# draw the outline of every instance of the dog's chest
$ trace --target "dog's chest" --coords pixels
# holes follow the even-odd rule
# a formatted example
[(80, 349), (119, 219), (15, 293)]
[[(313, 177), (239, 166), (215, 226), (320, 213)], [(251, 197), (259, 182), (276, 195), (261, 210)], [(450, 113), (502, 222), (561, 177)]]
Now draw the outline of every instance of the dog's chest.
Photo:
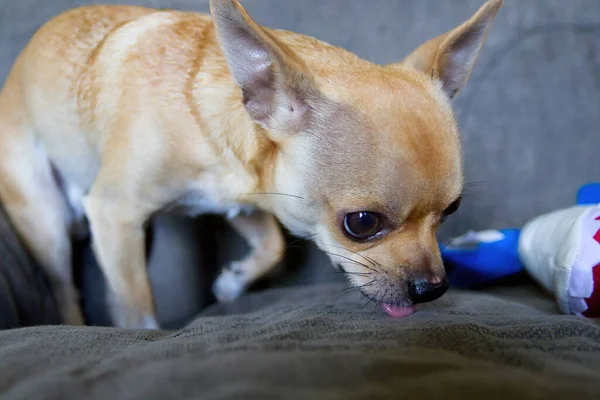
[(254, 207), (240, 203), (217, 198), (206, 194), (200, 191), (191, 191), (167, 208), (165, 211), (178, 213), (193, 217), (206, 214), (213, 214), (224, 215), (230, 219), (234, 218), (240, 214), (250, 214), (254, 209)]

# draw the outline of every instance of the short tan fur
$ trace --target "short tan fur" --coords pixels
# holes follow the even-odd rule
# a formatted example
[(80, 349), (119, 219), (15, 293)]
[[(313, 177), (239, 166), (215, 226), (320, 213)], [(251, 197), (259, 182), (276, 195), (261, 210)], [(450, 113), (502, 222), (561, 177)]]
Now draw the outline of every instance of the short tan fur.
[[(236, 0), (211, 0), (211, 15), (123, 6), (95, 6), (73, 9), (51, 20), (37, 32), (17, 60), (0, 94), (0, 198), (19, 234), (51, 278), (65, 323), (83, 324), (72, 278), (70, 236), (81, 233), (83, 216), (88, 216), (95, 252), (112, 293), (114, 324), (126, 328), (157, 328), (144, 251), (144, 224), (157, 213), (173, 208), (192, 213), (223, 213), (253, 248), (248, 257), (224, 269), (213, 287), (219, 300), (231, 301), (269, 270), (282, 258), (284, 242), (277, 220), (297, 235), (310, 235), (331, 258), (366, 295), (386, 304), (411, 305), (407, 284), (416, 280), (438, 282), (445, 277), (435, 233), (446, 209), (462, 195), (463, 183), (460, 137), (449, 100), (465, 85), (502, 0), (489, 0), (471, 19), (453, 30), (427, 42), (398, 64), (382, 66), (367, 62), (346, 51), (304, 35), (258, 26)], [(367, 241), (349, 237), (344, 222), (347, 215), (365, 210), (380, 216), (380, 230)]]

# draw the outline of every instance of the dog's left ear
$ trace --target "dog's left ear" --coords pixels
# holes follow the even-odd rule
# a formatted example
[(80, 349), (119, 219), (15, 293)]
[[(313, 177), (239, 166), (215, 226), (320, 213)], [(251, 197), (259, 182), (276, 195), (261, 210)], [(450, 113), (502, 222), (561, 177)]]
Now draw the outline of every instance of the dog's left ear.
[(456, 28), (425, 43), (408, 56), (400, 65), (412, 67), (440, 80), (443, 84), (445, 93), (452, 99), (466, 83), (475, 64), (493, 21), (502, 3), (502, 0), (489, 0), (469, 20)]

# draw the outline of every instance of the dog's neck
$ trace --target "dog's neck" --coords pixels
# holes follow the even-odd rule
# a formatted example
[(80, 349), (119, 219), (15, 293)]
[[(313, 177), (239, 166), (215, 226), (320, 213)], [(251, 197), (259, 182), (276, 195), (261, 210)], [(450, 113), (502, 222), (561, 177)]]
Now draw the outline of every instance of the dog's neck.
[[(236, 187), (230, 189), (231, 200), (257, 207), (267, 211), (272, 211), (272, 197), (264, 194), (276, 191), (274, 184), (275, 169), (279, 155), (279, 148), (269, 137), (264, 128), (252, 121), (243, 103), (241, 91), (232, 78), (226, 71), (225, 60), (221, 69), (210, 78), (214, 85), (209, 86), (201, 82), (207, 79), (206, 72), (199, 70), (196, 77), (190, 106), (205, 136), (209, 137), (217, 153), (224, 156), (216, 162), (229, 174), (237, 174)], [(203, 150), (199, 148), (194, 157), (197, 165), (203, 170), (206, 163), (202, 156)], [(221, 52), (215, 42), (210, 50), (216, 55)], [(207, 98), (212, 99), (208, 103)]]

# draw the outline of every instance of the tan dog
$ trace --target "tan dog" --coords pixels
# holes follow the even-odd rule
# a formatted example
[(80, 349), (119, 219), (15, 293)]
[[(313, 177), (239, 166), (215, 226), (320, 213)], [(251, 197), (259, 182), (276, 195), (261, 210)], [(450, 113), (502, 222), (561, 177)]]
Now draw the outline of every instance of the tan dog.
[(114, 298), (113, 321), (120, 327), (157, 328), (153, 300), (146, 270), (143, 225), (156, 213), (178, 205), (192, 213), (224, 213), (254, 248), (247, 257), (223, 270), (213, 289), (221, 302), (237, 298), (247, 286), (270, 270), (280, 259), (285, 245), (275, 217), (295, 234), (310, 236), (365, 295), (383, 304), (390, 315), (399, 317), (412, 313), (414, 304), (441, 297), (447, 285), (435, 233), (442, 219), (457, 209), (463, 186), (462, 163), (459, 133), (449, 101), (467, 80), (502, 0), (489, 0), (472, 18), (454, 30), (425, 43), (401, 63), (379, 67), (340, 48), (294, 33), (257, 26), (236, 0), (211, 0), (212, 16), (135, 7), (99, 6), (75, 9), (56, 17), (39, 30), (17, 60), (0, 96), (0, 197), (20, 235), (51, 278), (66, 323), (83, 323), (71, 275), (70, 237), (86, 215), (89, 220), (95, 251)]

